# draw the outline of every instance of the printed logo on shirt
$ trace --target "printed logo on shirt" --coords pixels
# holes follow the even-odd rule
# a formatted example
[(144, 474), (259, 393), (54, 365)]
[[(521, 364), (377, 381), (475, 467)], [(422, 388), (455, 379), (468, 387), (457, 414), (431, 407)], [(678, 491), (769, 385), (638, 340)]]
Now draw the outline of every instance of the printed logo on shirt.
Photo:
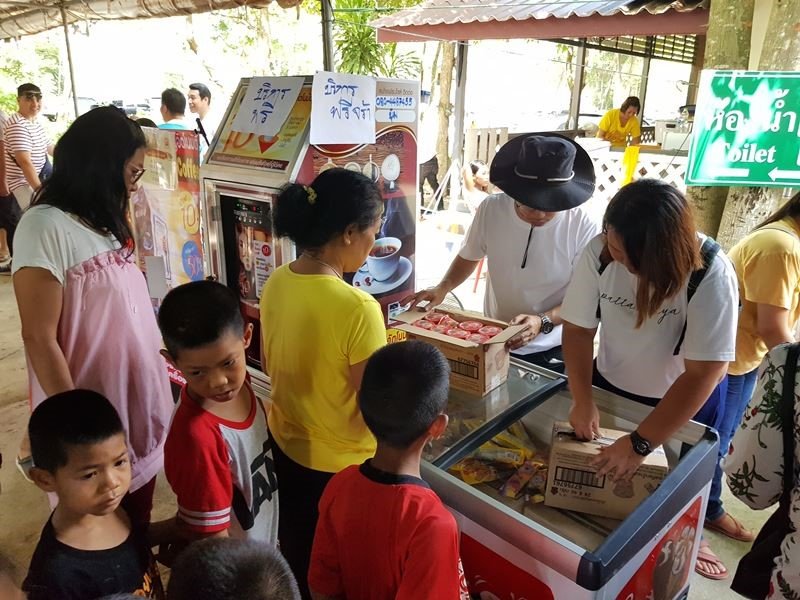
[(265, 440), (262, 452), (251, 462), (250, 469), (253, 494), (252, 507), (248, 507), (248, 503), (238, 488), (234, 487), (233, 509), (237, 519), (243, 530), (247, 531), (253, 527), (264, 503), (271, 501), (278, 488), (277, 478), (275, 474), (274, 462), (271, 453), (269, 440)]
[[(605, 302), (610, 305), (622, 308), (632, 312), (636, 312), (636, 306), (634, 302), (627, 297), (617, 296), (611, 296), (602, 291), (600, 298), (600, 302)], [(679, 316), (683, 313), (679, 308), (673, 307), (661, 308), (657, 313), (657, 324), (661, 325), (668, 316)]]

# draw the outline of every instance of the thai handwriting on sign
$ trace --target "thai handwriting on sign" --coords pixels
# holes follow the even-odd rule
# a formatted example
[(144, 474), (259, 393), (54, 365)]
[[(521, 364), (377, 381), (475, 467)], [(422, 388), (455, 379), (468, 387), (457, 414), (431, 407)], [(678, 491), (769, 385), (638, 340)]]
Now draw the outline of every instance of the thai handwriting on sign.
[(330, 114), (332, 118), (340, 120), (350, 120), (352, 115), (353, 119), (360, 120), (370, 120), (372, 113), (372, 104), (362, 99), (361, 103), (354, 106), (353, 102), (359, 87), (358, 85), (340, 85), (332, 78), (328, 78), (324, 91), (325, 96), (340, 96), (337, 102), (330, 107)]
[(253, 102), (261, 102), (260, 107), (256, 107), (252, 111), (251, 123), (255, 123), (259, 118), (261, 124), (266, 123), (267, 119), (274, 113), (277, 103), (285, 99), (287, 93), (291, 91), (291, 88), (273, 87), (270, 81), (265, 81), (259, 87), (255, 95), (252, 99)]

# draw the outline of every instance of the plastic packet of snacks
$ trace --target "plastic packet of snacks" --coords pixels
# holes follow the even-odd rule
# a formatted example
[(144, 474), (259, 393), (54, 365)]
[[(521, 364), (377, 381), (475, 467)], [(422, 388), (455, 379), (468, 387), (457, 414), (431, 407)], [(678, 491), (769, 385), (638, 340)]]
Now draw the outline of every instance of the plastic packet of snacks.
[(471, 458), (467, 458), (450, 467), (450, 471), (457, 474), (466, 483), (470, 485), (475, 485), (481, 483), (496, 481), (500, 475), (495, 467), (482, 461)]
[(504, 484), (501, 489), (502, 495), (511, 498), (517, 498), (522, 492), (525, 487), (529, 482), (537, 470), (537, 466), (530, 460), (523, 463), (517, 470)]

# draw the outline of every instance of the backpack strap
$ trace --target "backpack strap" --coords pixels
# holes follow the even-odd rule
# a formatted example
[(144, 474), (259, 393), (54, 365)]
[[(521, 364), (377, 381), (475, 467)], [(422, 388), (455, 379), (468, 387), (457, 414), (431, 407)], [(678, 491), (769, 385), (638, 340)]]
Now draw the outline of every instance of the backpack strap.
[[(702, 266), (691, 273), (687, 289), (687, 313), (688, 311), (688, 305), (700, 284), (704, 278), (710, 266), (722, 247), (713, 239), (707, 236), (702, 245), (701, 250)], [(687, 320), (685, 320), (683, 326), (681, 334), (674, 350), (673, 355), (678, 355), (685, 337), (687, 326)]]

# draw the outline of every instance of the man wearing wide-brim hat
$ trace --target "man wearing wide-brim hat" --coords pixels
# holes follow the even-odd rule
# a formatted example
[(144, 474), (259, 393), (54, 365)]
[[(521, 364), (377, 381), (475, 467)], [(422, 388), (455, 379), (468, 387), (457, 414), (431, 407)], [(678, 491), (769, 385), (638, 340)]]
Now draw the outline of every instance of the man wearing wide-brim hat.
[(528, 326), (508, 342), (509, 349), (518, 357), (540, 366), (563, 372), (560, 307), (572, 274), (573, 265), (585, 247), (600, 232), (601, 226), (582, 206), (593, 194), (595, 183), (593, 163), (584, 149), (570, 139), (558, 134), (524, 134), (506, 143), (498, 152), (491, 165), (490, 181), (503, 192), (487, 197), (479, 207), (458, 254), (440, 284), (404, 300), (414, 305), (427, 300), (426, 310), (439, 305), (448, 293), (460, 285), (468, 278), (482, 258), (487, 257), (488, 269), (484, 312), (488, 317)]

